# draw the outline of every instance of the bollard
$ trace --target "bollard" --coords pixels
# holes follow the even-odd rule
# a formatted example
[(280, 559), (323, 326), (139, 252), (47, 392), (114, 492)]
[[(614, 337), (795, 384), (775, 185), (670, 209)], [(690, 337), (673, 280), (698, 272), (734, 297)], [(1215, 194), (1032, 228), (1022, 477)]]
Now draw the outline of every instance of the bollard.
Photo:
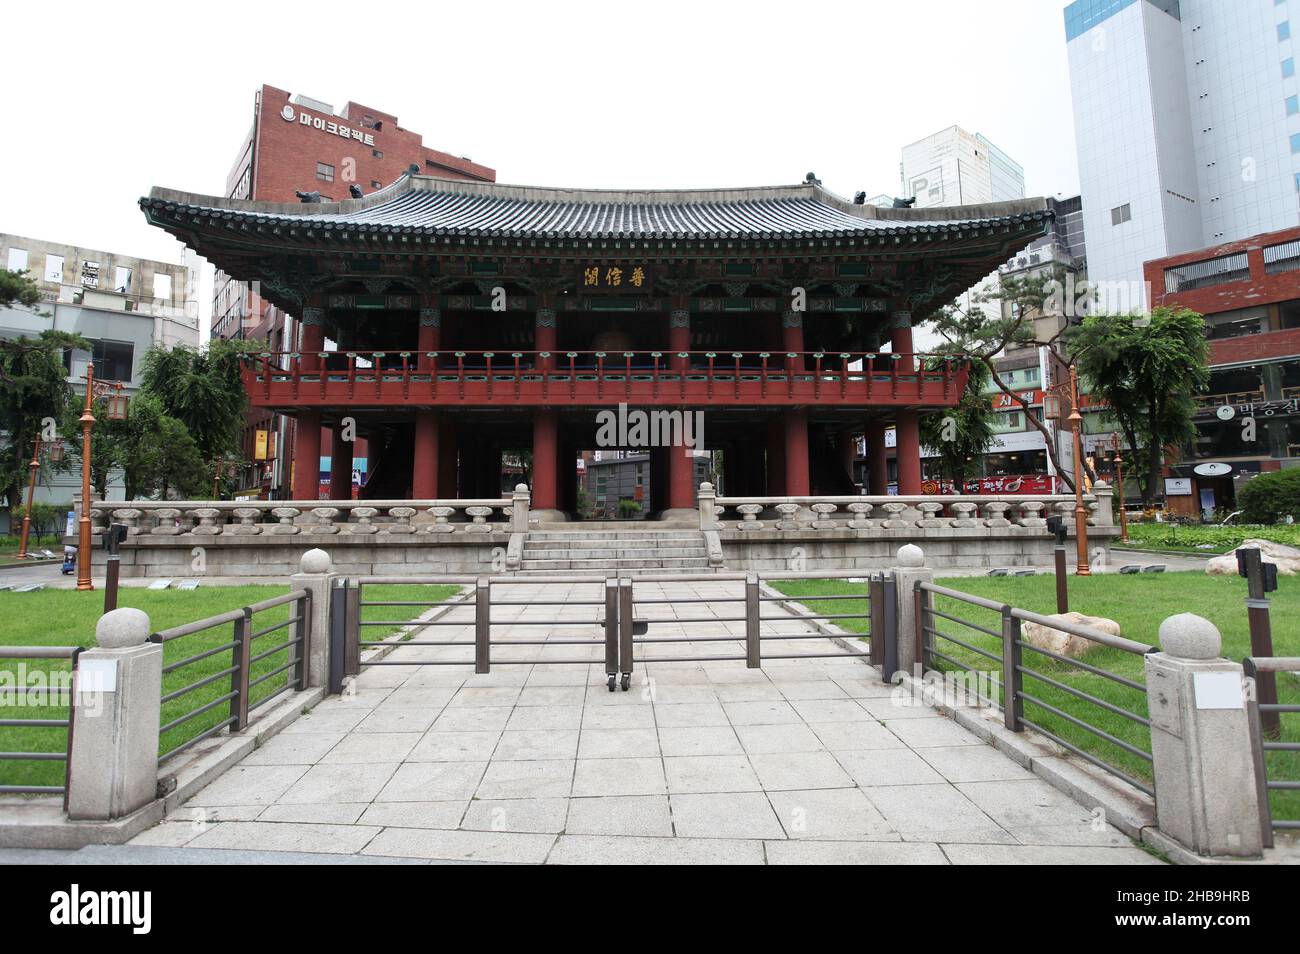
[(925, 566), (924, 554), (920, 547), (912, 544), (906, 544), (897, 551), (898, 566), (891, 570), (896, 588), (896, 618), (897, 622), (894, 654), (890, 654), (890, 647), (886, 645), (882, 673), (887, 679), (899, 671), (912, 675), (916, 665), (922, 662), (917, 656), (915, 635), (917, 631), (917, 613), (914, 595), (916, 581), (933, 582), (933, 571)]
[(310, 549), (300, 557), (300, 572), (290, 576), (289, 590), (307, 590), (310, 594), (308, 618), (305, 629), (306, 636), (307, 686), (327, 686), (330, 674), (330, 639), (333, 608), (331, 593), (338, 575), (333, 573), (330, 554), (321, 549)]
[(69, 757), (67, 811), (72, 820), (110, 820), (128, 815), (156, 798), (161, 699), (163, 646), (148, 641), (152, 627), (148, 615), (139, 609), (120, 608), (103, 615), (96, 624), (96, 647), (80, 653), (74, 687), (71, 752)]
[(1262, 849), (1255, 771), (1241, 666), (1220, 657), (1222, 638), (1212, 623), (1191, 613), (1168, 617), (1159, 628), (1160, 651), (1147, 654), (1145, 661), (1158, 827), (1193, 852), (1207, 856), (1257, 857)]

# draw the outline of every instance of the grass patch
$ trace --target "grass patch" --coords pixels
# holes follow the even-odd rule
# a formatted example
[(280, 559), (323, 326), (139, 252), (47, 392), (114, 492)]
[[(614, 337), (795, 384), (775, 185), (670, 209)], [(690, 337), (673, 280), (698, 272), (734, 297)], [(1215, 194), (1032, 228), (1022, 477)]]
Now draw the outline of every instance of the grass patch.
[[(102, 591), (46, 590), (27, 594), (0, 592), (0, 644), (12, 646), (93, 646), (95, 624), (103, 609)], [(192, 591), (156, 591), (126, 586), (119, 591), (119, 605), (147, 611), (155, 631), (217, 615), (286, 593), (282, 584), (202, 588)], [(0, 728), (0, 751), (29, 752), (63, 752), (67, 739), (62, 728)], [(0, 785), (62, 785), (65, 769), (63, 762), (0, 761)], [(234, 625), (227, 624), (164, 644), (164, 665), (232, 642)], [(232, 664), (232, 650), (225, 650), (163, 676), (163, 695), (218, 674)], [(161, 725), (204, 706), (230, 691), (230, 681), (224, 676), (162, 705)], [(458, 586), (410, 585), (367, 585), (367, 599), (426, 600), (431, 604), (444, 601), (460, 591)], [(160, 755), (227, 719), (230, 712), (224, 703), (161, 734)], [(0, 690), (24, 684), (18, 665), (25, 664), (25, 672), (67, 672), (69, 663), (57, 660), (4, 660), (0, 662)], [(36, 707), (0, 696), (0, 719), (67, 718), (67, 704)], [(422, 613), (421, 607), (364, 607), (363, 620), (412, 618)], [(281, 690), (294, 672), (291, 668), (252, 688), (249, 699), (253, 704)], [(289, 661), (291, 648), (284, 648), (252, 664), (251, 680), (277, 669)], [(288, 620), (293, 603), (256, 613), (253, 622), (255, 632)], [(286, 627), (254, 640), (252, 655), (272, 649), (293, 637), (293, 627)], [(364, 639), (379, 639), (397, 630), (398, 626), (372, 626), (364, 628)]]
[[(1237, 661), (1251, 653), (1245, 604), (1246, 580), (1189, 572), (1123, 576), (1112, 574), (1070, 579), (1071, 609), (1116, 620), (1127, 638), (1156, 645), (1159, 623), (1170, 614), (1192, 612), (1211, 620), (1223, 635), (1224, 656)], [(1055, 613), (1055, 578), (1048, 574), (1031, 577), (969, 577), (937, 580), (940, 585), (1042, 614)], [(1025, 677), (1025, 692), (1142, 750), (1151, 751), (1147, 728), (1038, 680)], [(1087, 671), (1025, 650), (1024, 665), (1052, 679), (1105, 700), (1126, 711), (1146, 717), (1145, 695)], [(1150, 763), (1027, 701), (1024, 716), (1126, 773), (1149, 784)], [(853, 585), (841, 580), (776, 581), (772, 585), (819, 612), (862, 612), (864, 617), (834, 621), (851, 632), (867, 632), (866, 601), (817, 601), (816, 595), (850, 592)], [(1300, 578), (1281, 577), (1278, 590), (1270, 595), (1274, 654), (1300, 656)], [(1086, 654), (1080, 661), (1139, 683), (1144, 683), (1143, 659), (1120, 650), (1098, 647)], [(1000, 631), (1000, 614), (946, 598), (937, 598), (933, 608), (995, 632)], [(1001, 658), (1001, 639), (936, 616), (933, 628)], [(1001, 665), (943, 639), (935, 639), (934, 647), (962, 664), (981, 671), (999, 670)], [(1300, 753), (1268, 753), (1269, 775), (1273, 780), (1300, 780)], [(1300, 818), (1300, 792), (1273, 792), (1272, 801), (1275, 818)], [(1279, 698), (1283, 703), (1300, 704), (1300, 675), (1278, 674)], [(1300, 716), (1283, 715), (1283, 741), (1300, 742)], [(940, 661), (940, 668), (952, 670), (954, 665)]]
[(1125, 544), (1115, 540), (1112, 546), (1171, 550), (1204, 554), (1222, 554), (1234, 549), (1247, 539), (1260, 539), (1300, 548), (1300, 524), (1220, 526), (1202, 525), (1180, 525), (1172, 523), (1142, 523), (1130, 522), (1129, 527), (1129, 542)]

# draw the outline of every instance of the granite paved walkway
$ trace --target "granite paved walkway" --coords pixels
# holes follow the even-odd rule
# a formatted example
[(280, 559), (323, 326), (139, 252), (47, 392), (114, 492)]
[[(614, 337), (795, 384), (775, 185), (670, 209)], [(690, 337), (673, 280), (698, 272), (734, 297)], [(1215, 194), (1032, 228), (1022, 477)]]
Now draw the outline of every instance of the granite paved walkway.
[[(204, 850), (285, 852), (374, 858), (539, 863), (1156, 863), (1114, 828), (1096, 823), (1088, 811), (929, 707), (897, 704), (873, 670), (828, 639), (765, 640), (764, 654), (835, 653), (832, 658), (774, 660), (753, 671), (739, 661), (650, 663), (638, 669), (630, 692), (607, 692), (599, 645), (573, 646), (556, 641), (599, 637), (598, 628), (575, 625), (525, 625), (531, 619), (594, 620), (598, 606), (496, 606), (493, 640), (546, 638), (547, 646), (494, 648), (494, 663), (512, 659), (593, 659), (593, 664), (497, 665), (485, 676), (461, 666), (380, 666), (364, 669), (351, 695), (327, 700), (205, 788), (166, 821), (134, 839), (133, 846), (184, 846), (187, 861)], [(742, 623), (718, 620), (741, 612), (735, 603), (703, 602), (639, 607), (638, 616), (650, 618), (649, 636), (674, 640), (641, 647), (658, 658), (742, 654)], [(638, 597), (720, 597), (734, 593), (736, 584), (702, 579), (685, 583), (637, 584)], [(467, 647), (406, 647), (387, 658), (470, 658), (471, 627), (426, 628), (424, 638), (454, 637)], [(530, 583), (499, 589), (501, 599), (592, 599), (594, 586)], [(807, 627), (768, 602), (765, 635), (807, 634)], [(689, 615), (716, 621), (678, 622)]]

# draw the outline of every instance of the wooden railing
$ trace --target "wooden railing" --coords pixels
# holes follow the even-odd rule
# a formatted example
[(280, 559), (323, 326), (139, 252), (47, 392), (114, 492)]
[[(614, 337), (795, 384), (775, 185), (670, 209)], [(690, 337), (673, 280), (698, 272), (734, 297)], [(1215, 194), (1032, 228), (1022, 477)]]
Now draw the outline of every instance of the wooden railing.
[(884, 352), (628, 352), (335, 351), (315, 353), (266, 352), (244, 356), (243, 381), (254, 406), (339, 404), (382, 405), (436, 401), (440, 404), (585, 404), (622, 401), (641, 404), (733, 403), (885, 405), (918, 403), (942, 406), (954, 405), (967, 383), (968, 359)]

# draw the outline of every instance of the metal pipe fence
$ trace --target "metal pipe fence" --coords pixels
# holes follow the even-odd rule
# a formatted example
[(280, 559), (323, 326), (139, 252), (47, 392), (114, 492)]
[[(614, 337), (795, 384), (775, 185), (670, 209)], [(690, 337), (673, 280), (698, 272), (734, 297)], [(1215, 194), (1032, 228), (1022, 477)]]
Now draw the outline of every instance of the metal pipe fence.
[(33, 731), (37, 745), (50, 730), (63, 730), (65, 743), (61, 749), (18, 749), (11, 751), (0, 751), (0, 769), (7, 763), (60, 762), (64, 765), (64, 781), (60, 785), (5, 783), (0, 778), (0, 794), (41, 795), (63, 795), (65, 811), (67, 806), (68, 768), (72, 746), (74, 693), (81, 647), (53, 646), (0, 646), (0, 660), (67, 660), (70, 666), (67, 688), (51, 686), (47, 675), (44, 686), (22, 685), (16, 677), (13, 681), (15, 698), (12, 704), (0, 703), (0, 712), (30, 704), (27, 700), (36, 697), (39, 709), (66, 708), (66, 716), (47, 718), (0, 718), (0, 729), (18, 730), (14, 735), (16, 744), (20, 742), (19, 732)]
[[(1015, 733), (1030, 728), (1074, 754), (1151, 796), (1155, 790), (1142, 778), (1098, 754), (1118, 750), (1140, 765), (1152, 765), (1146, 684), (1024, 640), (1021, 625), (1030, 622), (1082, 638), (1099, 647), (1139, 656), (1157, 651), (1154, 646), (923, 581), (914, 587), (916, 657), (923, 670), (959, 670), (975, 677), (962, 690), (980, 703), (1001, 709), (1005, 727)], [(998, 616), (997, 629), (935, 607), (936, 596)], [(1094, 678), (1119, 689), (1114, 698), (1128, 701), (1128, 707), (1082, 688)], [(1123, 738), (1114, 725), (1108, 729), (1094, 723), (1099, 710), (1117, 718), (1130, 738)], [(1027, 658), (1050, 660), (1054, 673), (1027, 664)], [(958, 627), (959, 634), (939, 628), (939, 619)], [(1025, 713), (1026, 705), (1033, 707), (1032, 718)]]
[[(215, 639), (219, 642), (162, 665), (164, 685), (181, 681), (167, 677), (183, 670), (197, 677), (162, 694), (163, 713), (180, 711), (160, 725), (160, 737), (179, 729), (184, 738), (159, 756), (160, 765), (224, 730), (240, 731), (248, 725), (251, 713), (291, 690), (305, 690), (307, 677), (306, 652), (310, 640), (311, 592), (297, 590), (244, 607), (151, 634), (149, 641), (164, 645), (178, 639), (206, 634), (205, 642)], [(258, 615), (289, 605), (288, 618), (258, 628)], [(283, 675), (283, 684), (269, 691), (254, 691)], [(208, 713), (224, 716), (211, 724), (202, 726)], [(226, 625), (231, 627), (229, 640), (219, 633)], [(211, 695), (211, 686), (218, 686), (217, 695)]]
[[(1300, 817), (1276, 817), (1273, 794), (1300, 791), (1300, 741), (1291, 741), (1298, 733), (1280, 717), (1300, 713), (1300, 704), (1262, 701), (1252, 691), (1247, 702), (1251, 737), (1252, 754), (1255, 763), (1262, 834), (1265, 847), (1273, 847), (1275, 830), (1300, 831)], [(1257, 686), (1259, 674), (1300, 673), (1300, 657), (1247, 657), (1242, 660), (1244, 674)]]
[[(878, 604), (893, 578), (878, 574), (863, 583), (861, 592), (817, 594), (806, 601), (861, 600), (870, 608), (863, 612), (805, 609), (794, 615), (761, 613), (763, 604), (795, 598), (763, 594), (758, 574), (718, 574), (701, 577), (658, 573), (629, 578), (588, 575), (544, 575), (523, 577), (425, 576), (416, 577), (368, 576), (339, 581), (332, 594), (331, 617), (333, 629), (330, 692), (342, 692), (344, 680), (368, 666), (473, 665), (476, 673), (490, 673), (492, 665), (604, 665), (609, 689), (628, 689), (635, 663), (742, 661), (755, 668), (764, 660), (841, 657), (845, 652), (764, 652), (764, 641), (826, 639), (825, 632), (774, 632), (774, 624), (846, 619), (883, 620), (886, 614)], [(366, 588), (377, 584), (452, 585), (473, 589), (473, 599), (389, 600), (366, 598)], [(638, 584), (735, 583), (735, 593), (708, 597), (639, 595)], [(498, 587), (558, 585), (594, 588), (590, 593), (574, 593), (562, 598), (496, 598)], [(377, 607), (429, 607), (446, 606), (444, 613), (432, 618), (428, 612), (408, 619), (366, 619), (366, 609)], [(543, 608), (552, 606), (592, 607), (590, 616), (541, 613), (503, 617), (493, 612), (500, 607)], [(646, 608), (679, 604), (689, 606), (734, 607), (713, 613), (659, 616)], [(473, 628), (474, 637), (427, 638), (418, 630), (442, 626)], [(773, 579), (842, 580), (843, 572), (785, 572), (773, 574)], [(686, 644), (734, 644), (709, 653), (663, 654), (667, 646)], [(500, 627), (576, 629), (547, 638), (500, 632)], [(361, 635), (365, 626), (401, 627), (407, 630), (400, 638), (364, 639)], [(550, 647), (586, 647), (596, 651), (586, 659), (577, 653), (546, 654)], [(401, 652), (361, 659), (363, 649), (422, 649), (430, 652)], [(884, 629), (873, 625), (867, 633), (879, 653)], [(739, 623), (742, 632), (716, 631)], [(598, 627), (600, 636), (587, 636), (581, 631)], [(682, 628), (685, 632), (665, 633), (664, 625)], [(515, 652), (521, 647), (537, 648), (529, 655)]]

